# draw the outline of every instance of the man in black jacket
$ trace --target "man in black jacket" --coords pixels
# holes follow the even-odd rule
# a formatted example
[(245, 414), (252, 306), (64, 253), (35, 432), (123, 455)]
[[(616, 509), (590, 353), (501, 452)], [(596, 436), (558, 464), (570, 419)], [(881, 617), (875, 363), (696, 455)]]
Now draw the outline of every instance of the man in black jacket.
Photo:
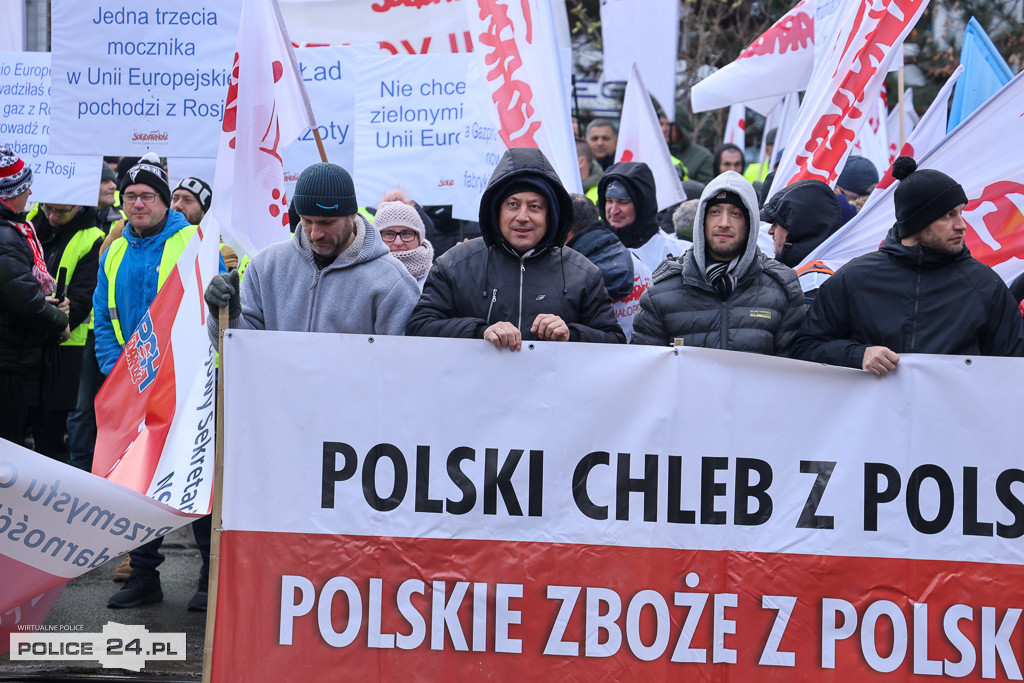
[(962, 186), (938, 170), (918, 169), (912, 157), (899, 157), (893, 165), (893, 175), (900, 182), (894, 193), (896, 223), (879, 250), (851, 260), (822, 285), (794, 344), (794, 355), (802, 359), (864, 369), (880, 377), (895, 369), (901, 353), (929, 353), (963, 355), (1024, 356), (1024, 326), (1016, 304), (1002, 280), (989, 267), (972, 258), (964, 242), (966, 227), (961, 213), (968, 200)]
[(485, 339), (501, 349), (520, 350), (523, 339), (624, 343), (625, 337), (616, 321), (600, 270), (574, 250), (562, 247), (572, 223), (573, 211), (570, 199), (546, 157), (537, 149), (520, 148), (505, 151), (480, 201), (480, 225), (482, 237), (455, 246), (436, 261), (427, 278), (422, 295), (407, 324), (407, 335)]

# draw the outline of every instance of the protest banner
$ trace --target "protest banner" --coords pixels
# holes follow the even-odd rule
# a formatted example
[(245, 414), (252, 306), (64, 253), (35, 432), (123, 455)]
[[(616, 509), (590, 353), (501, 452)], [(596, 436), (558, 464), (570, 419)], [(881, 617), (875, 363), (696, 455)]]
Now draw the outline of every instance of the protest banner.
[(723, 137), (723, 144), (734, 144), (738, 146), (742, 149), (745, 149), (745, 140), (746, 108), (744, 104), (735, 104), (730, 106), (726, 125)]
[(678, 57), (680, 3), (675, 0), (616, 0), (611, 3), (606, 0), (600, 3), (600, 11), (604, 77), (605, 82), (628, 82), (631, 78), (631, 65), (635, 65), (648, 88), (670, 121), (676, 121), (676, 64)]
[(32, 201), (88, 206), (95, 206), (98, 200), (101, 156), (50, 155), (49, 150), (51, 86), (51, 61), (49, 52), (0, 52), (0, 111), (3, 115), (0, 125), (0, 138), (11, 146), (13, 151), (33, 170)]
[(215, 157), (231, 69), (241, 0), (226, 0), (212, 4), (203, 0), (182, 0), (171, 5), (154, 0), (112, 3), (95, 0), (53, 0), (52, 13), (53, 92), (50, 149), (57, 154), (140, 155), (152, 150), (162, 156)]
[(920, 120), (920, 116), (916, 113), (913, 103), (913, 88), (905, 88), (903, 100), (903, 121), (901, 126), (900, 117), (901, 108), (898, 103), (888, 114), (886, 124), (887, 128), (888, 148), (889, 153), (888, 166), (890, 166), (897, 156), (902, 145), (913, 131)]
[(381, 50), (393, 55), (458, 53), (473, 51), (475, 41), (470, 32), (461, 0), (447, 0), (443, 2), (395, 0), (281, 0), (280, 6), (290, 35), (298, 44), (308, 46), (378, 43)]
[[(224, 521), (221, 594), (212, 680), (313, 679), (328, 666), (354, 678), (378, 680), (547, 679), (570, 680), (814, 680), (841, 676), (846, 680), (911, 680), (914, 674), (1018, 677), (1024, 646), (1019, 638), (1024, 521), (1017, 426), (990, 409), (1015, 402), (1024, 367), (1019, 359), (903, 356), (898, 372), (881, 380), (863, 372), (759, 355), (709, 350), (534, 342), (511, 354), (470, 340), (229, 331), (226, 342)], [(432, 393), (429, 401), (407, 385), (410, 366)]]
[(191, 522), (195, 518), (119, 485), (0, 439), (0, 577), (0, 653), (8, 649), (11, 633), (28, 624), (38, 625), (46, 616), (66, 582), (133, 548)]

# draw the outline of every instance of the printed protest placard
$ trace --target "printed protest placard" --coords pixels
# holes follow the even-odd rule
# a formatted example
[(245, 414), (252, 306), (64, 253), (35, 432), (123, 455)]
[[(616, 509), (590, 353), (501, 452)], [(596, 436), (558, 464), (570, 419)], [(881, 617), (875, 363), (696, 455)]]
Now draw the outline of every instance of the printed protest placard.
[(0, 141), (6, 142), (33, 170), (32, 201), (91, 206), (97, 205), (102, 158), (96, 156), (50, 155), (51, 58), (49, 53), (37, 52), (0, 52), (0, 114)]
[(54, 0), (52, 7), (53, 109), (50, 148), (57, 153), (141, 155), (152, 150), (163, 156), (216, 157), (238, 28), (241, 0), (224, 0), (212, 4), (203, 0), (136, 0), (132, 2), (95, 0)]

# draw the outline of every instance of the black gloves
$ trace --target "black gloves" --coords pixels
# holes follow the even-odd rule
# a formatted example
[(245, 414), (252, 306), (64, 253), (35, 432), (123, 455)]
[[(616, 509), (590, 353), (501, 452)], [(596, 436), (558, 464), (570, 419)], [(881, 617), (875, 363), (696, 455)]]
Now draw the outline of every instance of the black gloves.
[(204, 298), (214, 319), (218, 318), (220, 308), (227, 305), (229, 309), (229, 318), (234, 319), (241, 315), (241, 304), (239, 282), (239, 273), (236, 268), (227, 273), (216, 274), (212, 279), (204, 294)]

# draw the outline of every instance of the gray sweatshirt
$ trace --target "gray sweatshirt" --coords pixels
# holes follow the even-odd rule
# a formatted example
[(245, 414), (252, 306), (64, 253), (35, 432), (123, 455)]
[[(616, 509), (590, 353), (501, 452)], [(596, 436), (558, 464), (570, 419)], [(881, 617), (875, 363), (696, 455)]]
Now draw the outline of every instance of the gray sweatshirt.
[[(419, 287), (403, 265), (392, 256), (373, 226), (357, 214), (357, 236), (353, 245), (322, 270), (317, 269), (304, 231), (299, 226), (291, 240), (273, 244), (256, 254), (247, 268), (241, 283), (242, 314), (230, 320), (230, 328), (369, 334), (403, 335), (406, 323), (420, 295)], [(216, 343), (219, 322), (212, 316), (208, 316), (207, 324), (212, 340)]]

